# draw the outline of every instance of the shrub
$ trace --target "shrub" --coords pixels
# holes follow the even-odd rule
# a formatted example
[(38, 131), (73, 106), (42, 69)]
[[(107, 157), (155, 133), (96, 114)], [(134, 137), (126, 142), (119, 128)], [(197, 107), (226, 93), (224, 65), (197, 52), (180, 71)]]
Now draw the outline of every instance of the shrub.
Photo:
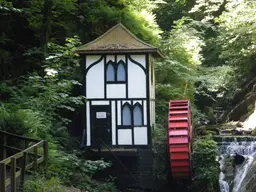
[[(193, 145), (193, 152), (192, 159), (195, 177), (194, 178), (195, 183), (194, 181), (195, 188), (196, 188), (201, 191), (209, 191), (214, 192), (214, 186), (218, 183), (219, 169), (219, 165), (217, 161), (216, 162), (216, 158), (218, 155), (218, 150), (217, 143), (209, 136), (205, 138), (200, 138), (195, 141)], [(201, 189), (206, 189), (204, 190)]]
[(58, 178), (54, 177), (53, 177), (48, 180), (45, 178), (40, 177), (35, 177), (33, 180), (29, 180), (25, 182), (24, 188), (24, 192), (67, 192), (67, 190), (60, 184), (62, 184), (60, 180)]

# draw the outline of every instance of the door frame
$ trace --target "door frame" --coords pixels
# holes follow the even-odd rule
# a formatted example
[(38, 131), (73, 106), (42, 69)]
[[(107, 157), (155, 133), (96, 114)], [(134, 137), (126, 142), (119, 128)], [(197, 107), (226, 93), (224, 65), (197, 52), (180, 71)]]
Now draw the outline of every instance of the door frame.
[[(98, 147), (102, 146), (101, 142), (97, 141), (96, 140), (96, 136), (99, 137), (94, 129), (94, 126), (96, 118), (95, 116), (97, 111), (100, 112), (107, 112), (107, 120), (105, 121), (109, 122), (109, 128), (110, 130), (109, 135), (108, 142), (104, 141), (107, 146), (112, 146), (112, 120), (111, 105), (91, 105), (90, 110), (90, 118), (91, 136), (91, 146), (99, 148)], [(102, 108), (102, 110), (99, 109)]]

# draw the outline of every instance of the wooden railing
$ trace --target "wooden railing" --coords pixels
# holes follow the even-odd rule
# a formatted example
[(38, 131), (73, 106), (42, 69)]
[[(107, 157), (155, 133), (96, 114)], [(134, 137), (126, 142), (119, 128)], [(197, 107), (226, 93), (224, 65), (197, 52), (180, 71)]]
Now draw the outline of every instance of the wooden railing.
[(19, 188), (19, 191), (23, 191), (23, 187), (25, 176), (25, 172), (29, 170), (36, 172), (39, 164), (43, 164), (44, 169), (47, 170), (48, 149), (48, 145), (47, 141), (29, 138), (17, 135), (2, 131), (0, 131), (0, 146), (1, 154), (0, 152), (1, 157), (0, 162), (0, 192), (7, 192), (5, 191), (16, 192)]

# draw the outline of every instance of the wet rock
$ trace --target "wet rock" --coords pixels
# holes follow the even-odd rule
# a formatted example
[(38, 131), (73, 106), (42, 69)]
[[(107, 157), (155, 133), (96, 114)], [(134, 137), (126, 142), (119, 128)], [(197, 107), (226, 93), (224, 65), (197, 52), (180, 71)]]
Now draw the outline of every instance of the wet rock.
[(202, 126), (195, 127), (195, 130), (198, 135), (210, 135), (208, 134), (215, 135), (219, 135), (219, 130), (217, 125), (200, 125)]
[(248, 135), (252, 134), (252, 130), (254, 129), (249, 128), (248, 130), (244, 130), (244, 134), (248, 134)]
[(236, 153), (234, 157), (234, 161), (236, 165), (239, 165), (243, 163), (245, 159), (244, 156), (240, 155)]
[(245, 177), (241, 185), (241, 187), (239, 191), (240, 192), (255, 192), (256, 190), (256, 170), (255, 172), (256, 168), (256, 162), (255, 159), (251, 167), (248, 171), (248, 172)]
[(244, 129), (240, 128), (237, 128), (233, 130), (232, 133), (234, 135), (243, 135), (244, 133)]
[(243, 127), (243, 123), (242, 122), (238, 122), (237, 124), (236, 122), (236, 126), (242, 128)]
[(225, 181), (227, 181), (231, 190), (232, 186), (233, 188), (233, 183), (235, 175), (235, 168), (233, 164), (234, 164), (234, 158), (231, 156), (226, 156), (224, 159), (224, 163), (223, 172), (225, 175)]
[(221, 130), (220, 132), (221, 136), (223, 133), (224, 135), (227, 134), (232, 134), (233, 130), (234, 129), (223, 129), (225, 130)]

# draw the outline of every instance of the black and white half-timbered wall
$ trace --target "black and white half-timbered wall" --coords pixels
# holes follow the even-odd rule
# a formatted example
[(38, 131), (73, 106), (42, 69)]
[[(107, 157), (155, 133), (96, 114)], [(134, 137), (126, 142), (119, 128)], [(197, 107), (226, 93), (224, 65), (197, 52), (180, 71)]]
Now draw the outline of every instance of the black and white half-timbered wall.
[(161, 56), (156, 48), (140, 40), (136, 37), (121, 24), (118, 24), (95, 40), (78, 48), (76, 52), (81, 55), (83, 61), (84, 75), (84, 93), (87, 100), (85, 108), (85, 128), (83, 136), (83, 145), (90, 148), (98, 148), (101, 146), (121, 147), (144, 148), (150, 147), (152, 142), (152, 132), (155, 122), (155, 89), (154, 66), (153, 60), (155, 56)]

